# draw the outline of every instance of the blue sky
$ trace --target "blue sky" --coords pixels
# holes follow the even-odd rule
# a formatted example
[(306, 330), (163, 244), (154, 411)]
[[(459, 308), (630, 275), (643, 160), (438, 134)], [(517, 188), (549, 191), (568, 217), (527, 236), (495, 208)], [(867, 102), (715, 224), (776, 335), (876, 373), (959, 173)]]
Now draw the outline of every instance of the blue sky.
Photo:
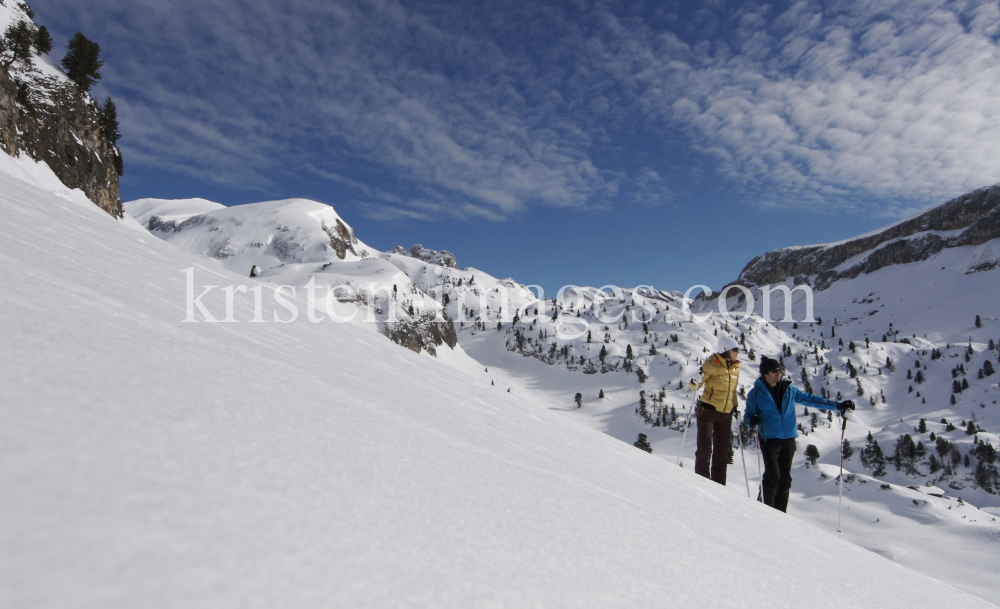
[(636, 286), (684, 290), (697, 283), (721, 288), (754, 256), (776, 247), (831, 241), (857, 235), (1000, 179), (1000, 4), (996, 2), (893, 1), (779, 2), (458, 2), (202, 0), (34, 0), (37, 23), (46, 25), (55, 37), (54, 60), (62, 57), (67, 39), (78, 30), (101, 45), (105, 64), (96, 97), (112, 96), (119, 110), (125, 166), (122, 199), (202, 197), (229, 205), (290, 197), (308, 197), (333, 205), (364, 241), (379, 249), (416, 244), (453, 251), (459, 263), (554, 291), (564, 284)]

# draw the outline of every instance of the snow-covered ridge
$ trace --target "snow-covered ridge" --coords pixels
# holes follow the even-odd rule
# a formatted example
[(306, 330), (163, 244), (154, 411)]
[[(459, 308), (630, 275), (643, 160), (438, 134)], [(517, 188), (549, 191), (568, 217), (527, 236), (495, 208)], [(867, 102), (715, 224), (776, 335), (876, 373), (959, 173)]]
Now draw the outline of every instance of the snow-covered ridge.
[(218, 259), (230, 260), (225, 265), (235, 272), (248, 272), (254, 264), (266, 271), (283, 265), (327, 262), (333, 259), (358, 261), (371, 256), (371, 250), (355, 236), (353, 231), (330, 206), (304, 199), (274, 201), (227, 207), (199, 199), (164, 201), (146, 199), (128, 203), (126, 211), (153, 233), (191, 252)]
[(771, 251), (750, 261), (734, 283), (746, 286), (758, 286), (778, 283), (794, 278), (797, 283), (806, 283), (819, 290), (824, 290), (838, 280), (872, 272), (888, 265), (909, 263), (927, 259), (943, 249), (968, 245), (978, 245), (1000, 236), (1000, 184), (966, 194), (921, 214), (859, 237), (838, 242), (809, 246), (796, 246)]

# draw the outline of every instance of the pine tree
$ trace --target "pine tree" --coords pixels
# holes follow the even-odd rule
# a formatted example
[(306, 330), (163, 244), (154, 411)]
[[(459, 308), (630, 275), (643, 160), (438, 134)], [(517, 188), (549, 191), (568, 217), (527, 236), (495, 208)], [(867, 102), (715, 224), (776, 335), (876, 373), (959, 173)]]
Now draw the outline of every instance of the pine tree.
[(605, 395), (604, 394), (603, 389), (600, 389), (598, 398), (600, 399), (604, 399)]
[(67, 72), (67, 76), (87, 93), (95, 82), (101, 79), (100, 69), (104, 62), (99, 59), (100, 51), (100, 46), (86, 38), (82, 33), (77, 32), (67, 45), (68, 51), (60, 63)]
[(817, 461), (820, 457), (820, 453), (815, 445), (809, 444), (803, 453), (811, 465), (815, 465)]
[(876, 440), (874, 442), (871, 455), (869, 459), (872, 469), (872, 476), (877, 477), (885, 476), (885, 459), (883, 453)]
[(603, 364), (608, 353), (605, 345), (602, 345), (601, 350), (599, 354), (599, 358), (602, 363)]
[(921, 418), (918, 425), (917, 432), (922, 434), (927, 432), (927, 427), (925, 418)]
[(976, 315), (975, 322), (975, 326), (976, 328), (980, 328), (982, 327), (982, 323), (980, 315)]
[(633, 446), (652, 454), (652, 448), (648, 441), (647, 437), (644, 433), (639, 433), (636, 441)]
[(968, 423), (966, 430), (966, 434), (969, 435), (975, 435), (977, 432), (976, 427), (973, 421), (969, 420)]
[(26, 67), (31, 67), (32, 63), (31, 54), (31, 46), (35, 39), (35, 34), (25, 21), (20, 21), (9, 25), (5, 31), (3, 37), (0, 41), (0, 65), (5, 71), (17, 61), (21, 61)]
[[(123, 175), (123, 166), (121, 156), (117, 149), (117, 142), (120, 138), (119, 126), (116, 107), (111, 98), (107, 97), (104, 104), (99, 111), (99, 124), (101, 137), (111, 146), (115, 148), (115, 168), (118, 176)], [(447, 304), (447, 295), (445, 295), (445, 304)]]
[(626, 354), (626, 359), (633, 359), (633, 353), (631, 345), (629, 345), (631, 344), (627, 345)]
[(42, 55), (47, 55), (52, 49), (53, 40), (45, 25), (39, 26), (39, 27), (34, 40), (34, 45), (37, 52)]
[(913, 463), (916, 456), (916, 448), (911, 436), (907, 434), (899, 436), (894, 447), (893, 461), (896, 471), (903, 470), (909, 475), (915, 475), (916, 471)]
[(801, 377), (803, 384), (806, 393), (813, 393), (813, 388), (809, 380), (805, 367), (801, 368)]
[(657, 352), (655, 343), (650, 346), (649, 353), (650, 356), (654, 356), (657, 355)]
[(924, 379), (924, 377), (921, 371), (919, 369), (914, 379), (918, 384), (923, 383)]
[(843, 458), (846, 460), (850, 459), (853, 456), (854, 452), (848, 439), (845, 439), (843, 443)]
[(983, 489), (990, 493), (994, 494), (998, 491), (997, 486), (1000, 481), (1000, 476), (998, 476), (998, 470), (996, 466), (980, 460), (977, 464), (974, 476), (975, 483)]
[(591, 331), (589, 329), (587, 333), (587, 339), (586, 341), (589, 345), (592, 341)]

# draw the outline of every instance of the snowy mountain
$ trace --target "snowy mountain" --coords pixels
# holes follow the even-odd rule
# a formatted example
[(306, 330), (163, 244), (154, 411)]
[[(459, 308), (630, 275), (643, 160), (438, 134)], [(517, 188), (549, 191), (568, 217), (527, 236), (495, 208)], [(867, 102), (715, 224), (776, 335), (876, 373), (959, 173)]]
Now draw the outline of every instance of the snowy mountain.
[[(796, 284), (807, 284), (822, 291), (837, 281), (871, 273), (887, 266), (924, 261), (948, 248), (979, 245), (1000, 238), (1000, 184), (964, 195), (928, 211), (868, 234), (841, 242), (785, 248), (769, 252), (750, 261), (734, 283), (750, 287), (778, 283), (793, 278)], [(966, 272), (980, 272), (993, 269), (1000, 265), (992, 249), (986, 248), (982, 253), (983, 258), (967, 267)]]
[[(272, 202), (223, 209), (199, 202), (143, 201), (126, 204), (126, 209), (158, 236), (194, 254), (210, 257), (244, 276), (252, 264), (262, 268), (261, 281), (303, 287), (312, 279), (327, 287), (349, 286), (352, 294), (383, 294), (382, 300), (365, 297), (349, 306), (407, 309), (411, 302), (454, 319), (458, 355), (447, 362), (467, 372), (479, 364), (492, 386), (566, 410), (565, 416), (629, 444), (646, 433), (656, 456), (676, 461), (693, 398), (687, 387), (721, 335), (730, 334), (746, 346), (740, 392), (750, 391), (760, 355), (779, 357), (798, 386), (832, 398), (853, 399), (860, 405), (845, 434), (855, 453), (846, 460), (845, 539), (988, 598), (997, 565), (1000, 504), (995, 455), (1000, 429), (997, 377), (987, 373), (997, 360), (1000, 326), (994, 312), (998, 269), (984, 265), (1000, 246), (994, 237), (969, 245), (950, 244), (907, 263), (885, 264), (868, 272), (848, 273), (814, 295), (814, 322), (783, 322), (784, 295), (776, 291), (765, 312), (762, 286), (753, 287), (754, 313), (746, 317), (745, 295), (733, 290), (727, 303), (736, 319), (720, 314), (717, 298), (690, 300), (681, 294), (644, 287), (614, 291), (574, 286), (553, 298), (509, 279), (498, 279), (474, 268), (457, 269), (434, 250), (379, 252), (359, 241), (342, 259), (330, 243), (327, 227), (339, 221), (354, 239), (348, 224), (330, 208), (313, 202)], [(804, 410), (800, 416), (800, 452), (812, 443), (822, 456), (814, 467), (800, 453), (795, 462), (791, 514), (827, 530), (835, 529), (840, 436), (838, 422)], [(964, 234), (995, 215), (994, 188), (958, 200), (980, 211), (966, 214)], [(730, 489), (755, 495), (760, 473), (751, 448), (745, 477), (739, 455), (730, 471)], [(861, 259), (894, 242), (885, 230), (859, 239), (870, 248), (839, 262), (836, 268), (854, 269)], [(793, 319), (806, 320), (805, 295), (801, 289), (791, 295)], [(926, 227), (912, 239), (935, 239), (939, 228), (922, 220), (897, 225)], [(351, 320), (375, 332), (385, 333), (379, 320), (359, 315)], [(695, 441), (691, 436), (684, 447), (682, 462), (690, 466)], [(403, 291), (390, 297), (386, 278)], [(919, 362), (922, 384), (906, 377), (916, 375)], [(796, 277), (786, 277), (784, 286), (794, 288)], [(279, 238), (295, 246), (272, 247)], [(922, 216), (941, 219), (940, 210)]]
[(436, 356), (442, 344), (453, 349), (457, 344), (449, 313), (430, 295), (420, 290), (394, 262), (401, 255), (380, 253), (359, 240), (352, 229), (330, 206), (302, 199), (266, 202), (228, 208), (205, 200), (166, 201), (146, 199), (127, 203), (127, 212), (155, 235), (189, 252), (215, 260), (225, 269), (244, 276), (252, 273), (261, 280), (288, 286), (291, 294), (306, 292), (314, 305), (315, 315), (323, 316), (323, 311), (334, 312), (332, 316), (366, 326), (417, 352), (424, 351)]
[[(117, 221), (67, 191), (58, 196), (38, 186), (55, 180), (45, 166), (0, 155), (0, 261), (5, 269), (0, 324), (0, 417), (0, 602), (10, 607), (265, 606), (665, 606), (760, 606), (776, 602), (814, 607), (989, 606), (986, 602), (781, 514), (578, 423), (538, 394), (492, 384), (487, 373), (464, 372), (401, 348), (352, 323), (313, 324), (303, 315), (288, 324), (273, 285), (226, 269), (219, 264)], [(234, 323), (184, 323), (187, 269), (197, 269), (217, 284), (267, 293), (257, 324), (254, 298), (234, 298)], [(527, 358), (516, 358), (576, 378), (594, 378)], [(945, 513), (932, 499), (926, 514)], [(300, 265), (319, 264), (300, 251)], [(971, 522), (968, 531), (996, 531)], [(503, 340), (505, 332), (476, 332)], [(965, 505), (953, 511), (977, 514)]]

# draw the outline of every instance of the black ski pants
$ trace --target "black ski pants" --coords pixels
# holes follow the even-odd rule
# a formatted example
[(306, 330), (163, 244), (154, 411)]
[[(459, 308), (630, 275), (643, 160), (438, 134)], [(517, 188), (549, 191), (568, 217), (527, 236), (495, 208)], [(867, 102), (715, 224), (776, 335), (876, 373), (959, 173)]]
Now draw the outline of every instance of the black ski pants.
[(767, 505), (786, 513), (792, 479), (791, 474), (791, 467), (796, 448), (795, 438), (790, 439), (769, 439), (763, 441), (762, 448), (765, 470), (763, 476), (763, 502)]
[(697, 444), (695, 464), (695, 472), (722, 485), (726, 483), (730, 444), (732, 419), (732, 413), (722, 413), (715, 410), (712, 406), (700, 402), (697, 418)]

